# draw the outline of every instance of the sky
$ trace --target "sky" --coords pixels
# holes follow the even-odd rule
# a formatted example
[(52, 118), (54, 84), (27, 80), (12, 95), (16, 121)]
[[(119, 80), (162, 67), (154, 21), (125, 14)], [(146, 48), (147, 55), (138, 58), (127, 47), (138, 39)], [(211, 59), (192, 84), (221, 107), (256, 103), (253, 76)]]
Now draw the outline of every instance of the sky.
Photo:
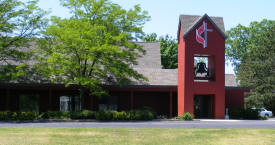
[[(202, 15), (206, 13), (210, 16), (216, 16), (223, 17), (225, 28), (225, 30), (235, 27), (239, 24), (247, 26), (253, 21), (261, 21), (262, 19), (266, 19), (275, 20), (275, 0), (113, 0), (111, 1), (120, 5), (127, 10), (138, 4), (140, 5), (142, 9), (148, 11), (149, 15), (151, 16), (151, 20), (145, 24), (143, 29), (145, 33), (151, 33), (155, 32), (159, 36), (167, 34), (175, 38), (176, 38), (179, 19), (179, 14), (196, 15)], [(39, 7), (45, 10), (49, 10), (51, 11), (50, 15), (63, 17), (64, 18), (68, 18), (70, 15), (67, 9), (60, 6), (59, 1), (57, 0), (39, 0)], [(229, 62), (229, 64), (225, 66), (225, 71), (228, 75), (234, 73), (232, 67)]]

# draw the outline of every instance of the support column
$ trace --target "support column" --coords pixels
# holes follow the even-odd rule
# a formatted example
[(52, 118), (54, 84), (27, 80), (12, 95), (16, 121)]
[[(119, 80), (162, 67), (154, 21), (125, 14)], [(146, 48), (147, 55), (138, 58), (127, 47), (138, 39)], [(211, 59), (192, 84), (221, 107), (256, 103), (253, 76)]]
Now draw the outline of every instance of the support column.
[(173, 116), (173, 94), (171, 90), (170, 89), (170, 94), (169, 98), (170, 102), (169, 100), (170, 104), (169, 117), (172, 118)]
[(10, 88), (7, 88), (6, 91), (6, 109), (4, 110), (9, 110), (10, 108), (9, 104), (10, 106)]
[(213, 110), (214, 106), (214, 97), (212, 94), (210, 97), (210, 103), (209, 107), (210, 105), (210, 111), (211, 113), (210, 116), (211, 114), (210, 118), (214, 118), (214, 108)]
[(90, 109), (93, 110), (94, 110), (94, 99), (93, 95), (90, 95), (90, 105), (91, 103)]
[(133, 110), (134, 108), (134, 94), (133, 90), (131, 90), (130, 95), (130, 109)]
[(49, 106), (48, 110), (52, 110), (52, 89), (50, 87), (49, 92), (49, 96), (48, 100), (49, 98), (49, 103), (48, 108)]

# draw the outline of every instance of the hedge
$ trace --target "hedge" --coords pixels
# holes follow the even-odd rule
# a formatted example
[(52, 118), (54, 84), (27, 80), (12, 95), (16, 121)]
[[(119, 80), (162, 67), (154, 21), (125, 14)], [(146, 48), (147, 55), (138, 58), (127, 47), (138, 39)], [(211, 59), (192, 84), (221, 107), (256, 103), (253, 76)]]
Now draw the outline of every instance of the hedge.
[(0, 120), (30, 120), (51, 119), (86, 119), (107, 120), (151, 120), (157, 117), (156, 113), (151, 109), (149, 108), (143, 108), (141, 109), (134, 110), (128, 111), (120, 111), (122, 112), (108, 110), (98, 111), (98, 112), (87, 110), (69, 112), (57, 111), (52, 111), (44, 112), (39, 115), (33, 112), (18, 112), (4, 111), (0, 112)]
[(70, 112), (58, 111), (47, 111), (49, 112), (45, 112), (41, 113), (40, 118), (43, 119), (69, 119), (70, 117)]
[(34, 120), (38, 119), (38, 115), (34, 112), (15, 112), (7, 111), (3, 111), (1, 112), (0, 113), (0, 120)]
[(239, 108), (241, 109), (229, 109), (229, 117), (232, 119), (261, 119), (261, 116), (260, 118), (259, 114), (258, 110), (254, 109), (256, 110), (252, 109), (245, 109)]
[(151, 120), (155, 118), (156, 118), (155, 112), (152, 111), (148, 109), (141, 109), (137, 110), (125, 111), (120, 112), (107, 110), (100, 111), (96, 113), (95, 118), (98, 120)]
[(95, 119), (95, 116), (96, 112), (88, 110), (81, 110), (83, 111), (79, 111), (71, 112), (70, 114), (70, 118), (73, 119)]

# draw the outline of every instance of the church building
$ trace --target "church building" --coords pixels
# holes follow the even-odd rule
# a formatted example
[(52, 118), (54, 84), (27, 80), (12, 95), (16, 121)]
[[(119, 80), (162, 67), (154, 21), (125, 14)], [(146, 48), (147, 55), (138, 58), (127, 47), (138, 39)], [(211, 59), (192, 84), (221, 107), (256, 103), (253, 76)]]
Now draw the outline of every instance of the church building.
[(20, 111), (28, 108), (37, 112), (42, 112), (52, 110), (70, 111), (81, 109), (95, 110), (110, 109), (118, 111), (136, 109), (144, 107), (151, 107), (160, 115), (165, 115), (169, 117), (178, 116), (185, 112), (189, 112), (197, 118), (225, 118), (225, 108), (244, 108), (244, 94), (249, 92), (249, 88), (238, 87), (234, 74), (225, 74), (225, 38), (226, 40), (224, 25), (222, 17), (210, 17), (206, 14), (202, 16), (186, 15), (180, 15), (177, 35), (178, 43), (178, 69), (162, 69), (161, 64), (160, 43), (156, 42), (137, 42), (137, 44), (142, 45), (144, 50), (146, 50), (146, 54), (138, 59), (138, 65), (134, 66), (135, 70), (147, 77), (149, 81), (134, 81), (129, 84), (122, 87), (115, 85), (103, 85), (103, 88), (109, 92), (109, 96), (99, 97), (88, 95), (83, 99), (85, 103), (80, 106), (77, 86), (66, 87), (61, 84), (42, 83), (37, 81), (27, 82), (0, 82), (0, 111), (5, 110)]

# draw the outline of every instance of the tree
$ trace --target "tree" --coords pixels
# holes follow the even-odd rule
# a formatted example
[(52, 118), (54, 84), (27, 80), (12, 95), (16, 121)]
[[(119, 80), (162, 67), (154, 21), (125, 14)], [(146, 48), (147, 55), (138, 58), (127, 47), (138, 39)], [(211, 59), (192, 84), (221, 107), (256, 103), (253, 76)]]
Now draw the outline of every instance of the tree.
[(52, 17), (51, 22), (52, 24), (48, 26), (44, 32), (44, 39), (41, 39), (38, 44), (37, 54), (39, 62), (36, 66), (37, 70), (42, 73), (53, 82), (69, 85), (74, 84), (80, 86), (80, 97), (82, 104), (84, 100), (83, 97), (88, 90), (95, 95), (100, 95), (105, 91), (102, 91), (101, 86), (103, 83), (110, 84), (117, 84), (122, 85), (130, 81), (130, 79), (142, 80), (146, 80), (146, 78), (140, 74), (139, 74), (130, 66), (137, 64), (136, 59), (138, 57), (145, 52), (141, 47), (132, 41), (143, 35), (142, 27), (149, 18), (146, 11), (142, 11), (138, 4), (128, 11), (113, 3), (108, 0), (60, 0), (63, 6), (70, 9), (72, 17), (68, 19), (63, 19), (56, 17)]
[[(29, 1), (25, 3), (15, 0), (1, 0), (0, 3), (0, 65), (1, 63), (0, 72), (0, 81), (6, 81), (14, 79), (18, 76), (22, 75), (25, 72), (23, 71), (26, 66), (23, 60), (28, 60), (30, 57), (30, 51), (25, 51), (29, 45), (29, 41), (40, 33), (37, 32), (44, 26), (45, 22), (44, 16), (46, 15), (46, 12), (37, 7), (37, 0)], [(23, 49), (21, 48), (26, 47)]]
[(170, 36), (168, 35), (162, 36), (158, 38), (156, 33), (150, 33), (152, 34), (148, 34), (143, 37), (142, 40), (146, 42), (160, 42), (161, 59), (162, 67), (166, 69), (173, 69), (177, 68), (177, 49), (178, 45), (177, 41)]
[(157, 37), (158, 37), (156, 33), (150, 33), (152, 34), (147, 34), (144, 36), (143, 36), (142, 40), (146, 42), (158, 42), (159, 41)]
[(255, 107), (260, 107), (264, 106), (275, 111), (275, 58), (275, 21), (268, 20), (264, 20), (260, 22), (252, 22), (249, 27), (245, 27), (240, 25), (234, 28), (227, 32), (228, 36), (227, 47), (227, 51), (226, 49), (227, 56), (233, 63), (237, 72), (237, 79), (240, 80), (240, 86), (245, 86), (251, 88), (251, 93), (246, 99), (248, 107), (257, 106)]
[(234, 67), (235, 72), (237, 72), (240, 64), (245, 56), (249, 54), (251, 50), (255, 48), (256, 47), (251, 47), (251, 45), (257, 45), (259, 42), (258, 38), (264, 33), (265, 33), (271, 30), (274, 24), (274, 21), (270, 20), (264, 20), (260, 22), (253, 22), (247, 27), (240, 25), (236, 26), (238, 27), (233, 28), (226, 32), (227, 33), (226, 46), (226, 58), (232, 62)]

